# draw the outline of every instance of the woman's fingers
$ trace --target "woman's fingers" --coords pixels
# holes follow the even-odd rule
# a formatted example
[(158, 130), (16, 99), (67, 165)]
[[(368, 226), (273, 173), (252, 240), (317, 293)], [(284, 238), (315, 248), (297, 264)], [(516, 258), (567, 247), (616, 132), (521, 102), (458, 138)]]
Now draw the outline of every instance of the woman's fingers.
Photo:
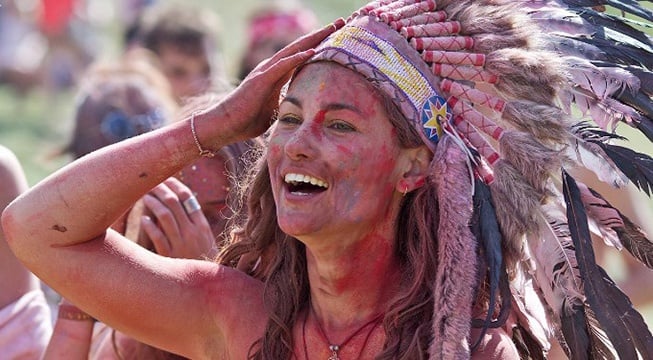
[(343, 19), (339, 19), (333, 23), (299, 38), (279, 51), (273, 56), (257, 65), (236, 89), (220, 101), (197, 113), (195, 119), (204, 120), (220, 119), (220, 131), (215, 142), (221, 146), (225, 144), (244, 140), (261, 135), (270, 125), (275, 110), (278, 106), (279, 97), (282, 86), (287, 82), (295, 69), (307, 61), (315, 52), (314, 47), (346, 23)]
[(175, 178), (170, 178), (153, 189), (143, 199), (143, 203), (148, 207), (157, 221), (146, 217), (142, 218), (142, 225), (145, 232), (151, 240), (157, 253), (166, 256), (180, 258), (202, 258), (211, 252), (215, 246), (215, 240), (207, 219), (202, 211), (198, 201), (187, 186)]
[(141, 227), (144, 231), (147, 236), (153, 244), (154, 250), (157, 254), (168, 257), (172, 256), (171, 255), (171, 244), (168, 240), (166, 236), (156, 223), (155, 223), (151, 217), (147, 216), (143, 216), (141, 220)]
[(169, 185), (172, 179), (178, 182), (178, 179), (170, 178), (153, 188), (149, 193), (154, 196), (170, 211), (174, 218), (179, 219), (187, 215), (183, 206), (182, 201), (193, 196), (192, 192), (188, 187), (172, 189)]
[(231, 123), (231, 117), (236, 125), (232, 127), (234, 136), (237, 141), (259, 136), (270, 126), (274, 111), (278, 106), (280, 92), (282, 87), (290, 78), (294, 70), (312, 57), (315, 52), (314, 48), (280, 57), (279, 53), (254, 69), (237, 89), (233, 96), (223, 103), (220, 109), (225, 119), (222, 124)]
[(342, 19), (335, 20), (335, 22), (300, 37), (280, 50), (270, 58), (257, 66), (252, 73), (255, 73), (259, 71), (264, 71), (271, 67), (276, 67), (276, 64), (282, 59), (295, 56), (299, 53), (303, 53), (315, 47), (330, 34), (342, 27), (346, 22)]

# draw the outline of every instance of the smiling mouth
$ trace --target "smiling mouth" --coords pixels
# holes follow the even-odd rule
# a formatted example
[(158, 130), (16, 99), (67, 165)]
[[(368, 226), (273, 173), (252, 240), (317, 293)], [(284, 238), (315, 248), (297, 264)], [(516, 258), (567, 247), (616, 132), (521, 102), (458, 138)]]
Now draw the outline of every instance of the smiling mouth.
[(330, 186), (325, 181), (318, 179), (308, 175), (298, 174), (294, 173), (290, 173), (285, 175), (284, 180), (287, 185), (290, 192), (296, 194), (308, 194), (320, 192), (325, 191)]

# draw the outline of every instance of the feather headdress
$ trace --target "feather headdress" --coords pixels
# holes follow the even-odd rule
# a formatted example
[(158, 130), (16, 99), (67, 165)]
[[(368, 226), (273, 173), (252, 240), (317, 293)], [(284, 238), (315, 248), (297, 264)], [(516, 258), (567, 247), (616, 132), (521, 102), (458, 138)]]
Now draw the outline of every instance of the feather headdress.
[[(347, 24), (323, 41), (312, 61), (334, 61), (363, 75), (389, 96), (434, 152), (434, 174), (440, 205), (438, 282), (435, 286), (434, 339), (429, 350), (431, 359), (469, 357), (475, 341), (469, 338), (470, 326), (485, 328), (505, 325), (509, 316), (513, 338), (525, 357), (542, 358), (547, 354), (549, 338), (554, 335), (571, 358), (653, 358), (653, 337), (643, 319), (603, 269), (596, 264), (591, 239), (592, 231), (618, 249), (624, 248), (650, 268), (653, 260), (653, 245), (644, 232), (596, 192), (573, 178), (568, 171), (580, 166), (589, 169), (610, 186), (621, 187), (630, 181), (649, 196), (653, 186), (653, 158), (611, 142), (620, 137), (613, 132), (620, 122), (637, 129), (653, 142), (653, 41), (640, 28), (651, 27), (653, 12), (634, 0), (376, 0), (364, 6), (347, 19)], [(466, 276), (452, 268), (456, 257), (469, 257), (472, 250), (481, 255), (476, 273), (486, 277)], [(485, 282), (488, 316), (479, 320), (470, 318), (475, 297), (468, 294)], [(464, 176), (470, 178), (466, 186), (457, 185)], [(453, 288), (460, 289), (456, 294), (442, 292)]]

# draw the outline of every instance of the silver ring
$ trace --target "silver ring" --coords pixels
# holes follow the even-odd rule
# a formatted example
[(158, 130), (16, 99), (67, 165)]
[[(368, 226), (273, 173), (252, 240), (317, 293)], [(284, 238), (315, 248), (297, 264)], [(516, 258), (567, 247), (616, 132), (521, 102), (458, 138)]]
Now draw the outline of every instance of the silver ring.
[(196, 211), (201, 210), (201, 207), (196, 197), (192, 196), (182, 202), (183, 206), (188, 215)]

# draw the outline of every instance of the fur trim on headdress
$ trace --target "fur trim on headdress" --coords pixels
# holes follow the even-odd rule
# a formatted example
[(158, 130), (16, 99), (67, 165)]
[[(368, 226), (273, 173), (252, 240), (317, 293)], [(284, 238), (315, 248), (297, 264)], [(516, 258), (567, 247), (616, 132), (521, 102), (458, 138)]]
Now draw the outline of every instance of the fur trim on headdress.
[(432, 179), (435, 183), (439, 200), (438, 265), (435, 292), (433, 323), (434, 338), (429, 351), (432, 358), (453, 359), (463, 359), (469, 357), (470, 348), (467, 339), (471, 326), (470, 322), (474, 293), (477, 281), (475, 272), (469, 270), (477, 268), (477, 243), (469, 228), (472, 212), (472, 187), (469, 181), (461, 180), (470, 178), (466, 155), (451, 138), (445, 136), (438, 146), (433, 163), (434, 165)]

